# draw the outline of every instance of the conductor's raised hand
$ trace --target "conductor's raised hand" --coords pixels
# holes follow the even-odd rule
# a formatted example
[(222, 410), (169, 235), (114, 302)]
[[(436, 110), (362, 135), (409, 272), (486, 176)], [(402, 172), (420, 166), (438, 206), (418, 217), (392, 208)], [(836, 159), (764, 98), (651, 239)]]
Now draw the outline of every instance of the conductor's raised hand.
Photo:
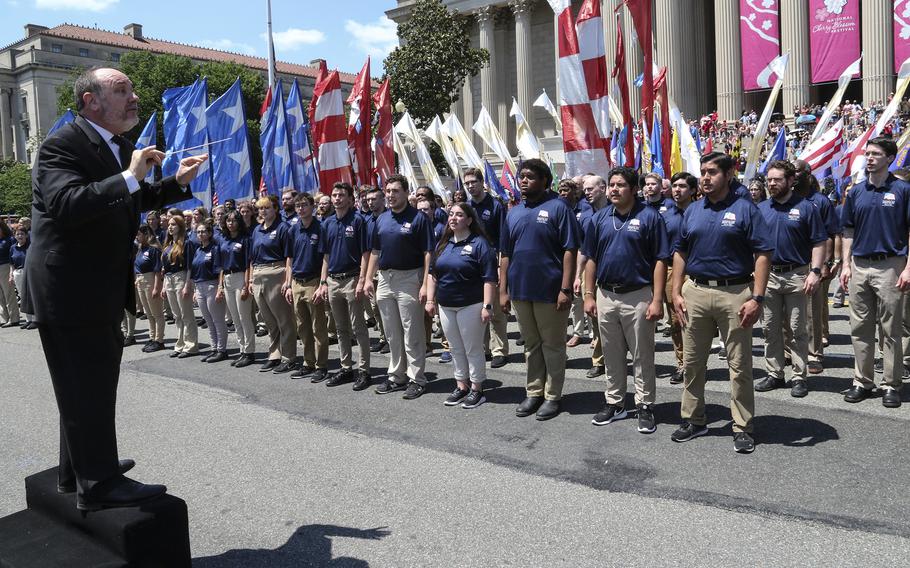
[(157, 150), (155, 146), (148, 146), (141, 149), (137, 149), (132, 152), (129, 169), (137, 181), (145, 178), (150, 170), (156, 165), (161, 165), (165, 155), (162, 151)]
[(197, 156), (190, 156), (181, 160), (176, 176), (176, 180), (179, 184), (184, 186), (190, 183), (196, 176), (198, 174), (199, 166), (209, 158), (208, 154), (202, 154)]

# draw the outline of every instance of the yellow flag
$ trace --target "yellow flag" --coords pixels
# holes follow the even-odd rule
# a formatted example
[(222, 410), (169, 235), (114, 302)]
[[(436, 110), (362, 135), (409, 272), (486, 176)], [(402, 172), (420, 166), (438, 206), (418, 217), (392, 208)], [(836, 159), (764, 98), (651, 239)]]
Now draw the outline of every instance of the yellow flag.
[(675, 128), (673, 130), (671, 146), (671, 153), (670, 168), (671, 176), (684, 170), (680, 142), (678, 132)]

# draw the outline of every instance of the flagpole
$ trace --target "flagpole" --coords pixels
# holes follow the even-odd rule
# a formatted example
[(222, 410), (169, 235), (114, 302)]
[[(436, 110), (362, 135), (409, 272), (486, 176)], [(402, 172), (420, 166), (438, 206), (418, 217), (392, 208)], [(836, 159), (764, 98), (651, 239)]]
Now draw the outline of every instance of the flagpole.
[(275, 55), (272, 32), (271, 0), (267, 0), (267, 27), (268, 49), (268, 81), (269, 87), (274, 87), (276, 76), (276, 68)]

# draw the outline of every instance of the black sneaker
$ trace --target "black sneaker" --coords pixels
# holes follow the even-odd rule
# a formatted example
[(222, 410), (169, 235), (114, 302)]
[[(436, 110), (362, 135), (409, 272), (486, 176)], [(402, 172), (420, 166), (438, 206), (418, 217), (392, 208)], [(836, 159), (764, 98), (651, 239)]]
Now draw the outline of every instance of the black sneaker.
[(311, 383), (315, 384), (320, 383), (328, 379), (328, 371), (325, 369), (316, 369), (313, 373), (310, 378)]
[(289, 372), (293, 370), (293, 361), (286, 361), (282, 362), (271, 371), (275, 374), (281, 374)]
[(727, 352), (725, 348), (726, 347), (721, 347), (718, 352), (718, 358), (721, 360), (727, 360)]
[(679, 428), (672, 433), (671, 440), (675, 442), (685, 442), (700, 436), (707, 434), (708, 430), (706, 426), (695, 425), (688, 422), (683, 422)]
[(734, 435), (734, 450), (738, 453), (752, 453), (754, 450), (754, 440), (747, 432), (736, 432)]
[(771, 376), (767, 376), (754, 385), (754, 390), (758, 392), (766, 392), (785, 387), (786, 385), (785, 379)]
[(353, 388), (354, 391), (361, 391), (367, 389), (371, 385), (372, 379), (371, 375), (367, 371), (363, 370), (357, 370), (357, 377), (354, 383)]
[(491, 368), (501, 368), (507, 364), (507, 356), (498, 355), (497, 356), (493, 356), (490, 365)]
[(626, 418), (629, 415), (622, 405), (614, 405), (607, 403), (600, 412), (595, 415), (592, 420), (592, 424), (597, 425), (605, 425), (618, 420)]
[(669, 380), (670, 384), (682, 384), (684, 381), (684, 369), (676, 369), (671, 375)]
[(450, 394), (444, 402), (444, 405), (449, 406), (454, 406), (459, 404), (464, 398), (468, 396), (469, 392), (468, 390), (463, 390), (457, 387), (456, 387), (454, 391)]
[(641, 433), (652, 433), (656, 431), (656, 422), (651, 405), (642, 404), (638, 406), (638, 431)]
[(387, 342), (382, 340), (380, 340), (380, 341), (370, 347), (370, 352), (376, 353), (380, 352), (383, 348), (387, 346)]
[(267, 360), (260, 368), (258, 372), (267, 372), (271, 371), (276, 368), (281, 364), (280, 360), (276, 359)]
[(471, 390), (469, 394), (465, 397), (464, 401), (461, 406), (465, 409), (472, 409), (477, 407), (487, 401), (482, 391), (475, 390)]
[(877, 373), (881, 374), (884, 372), (883, 361), (882, 359), (875, 359), (874, 364), (874, 372)]
[(347, 369), (343, 368), (331, 374), (326, 383), (326, 387), (333, 387), (338, 386), (347, 382), (350, 380), (353, 374), (353, 369)]
[(404, 390), (408, 386), (405, 384), (400, 384), (396, 383), (391, 379), (387, 379), (380, 385), (374, 390), (378, 394), (387, 394), (398, 391)]
[(304, 365), (304, 366), (292, 373), (290, 376), (291, 379), (302, 379), (310, 377), (315, 371), (315, 369), (311, 367)]
[(411, 400), (419, 398), (425, 391), (425, 387), (413, 381), (408, 383), (405, 393), (402, 398), (406, 400)]

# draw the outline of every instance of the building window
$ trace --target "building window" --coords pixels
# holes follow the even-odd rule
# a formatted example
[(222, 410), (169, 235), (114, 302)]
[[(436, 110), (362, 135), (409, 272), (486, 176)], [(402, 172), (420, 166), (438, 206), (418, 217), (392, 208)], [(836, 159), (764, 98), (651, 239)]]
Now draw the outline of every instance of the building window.
[(62, 53), (63, 51), (63, 46), (60, 44), (52, 44), (51, 49), (53, 53)]
[(111, 53), (111, 61), (116, 63), (119, 62), (120, 62), (121, 54), (117, 53)]
[(79, 56), (84, 57), (88, 57), (89, 55), (89, 50), (86, 48), (80, 48), (79, 51)]

